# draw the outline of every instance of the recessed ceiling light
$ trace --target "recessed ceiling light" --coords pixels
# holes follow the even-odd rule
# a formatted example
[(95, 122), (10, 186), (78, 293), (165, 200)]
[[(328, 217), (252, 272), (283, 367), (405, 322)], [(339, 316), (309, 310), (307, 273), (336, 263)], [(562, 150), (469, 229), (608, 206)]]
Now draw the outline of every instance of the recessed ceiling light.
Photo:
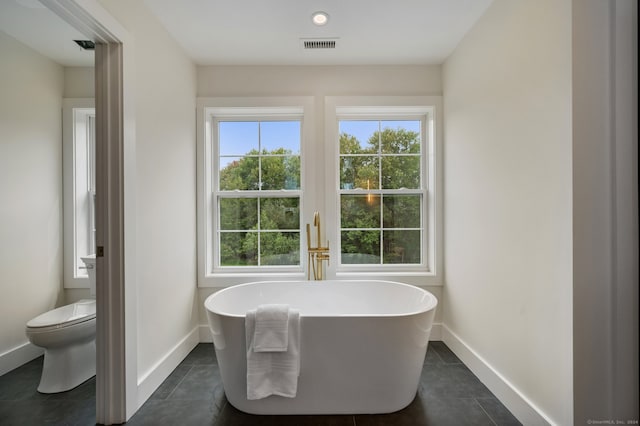
[(312, 14), (312, 21), (315, 25), (320, 26), (326, 25), (329, 19), (329, 15), (328, 14), (324, 12), (319, 11)]

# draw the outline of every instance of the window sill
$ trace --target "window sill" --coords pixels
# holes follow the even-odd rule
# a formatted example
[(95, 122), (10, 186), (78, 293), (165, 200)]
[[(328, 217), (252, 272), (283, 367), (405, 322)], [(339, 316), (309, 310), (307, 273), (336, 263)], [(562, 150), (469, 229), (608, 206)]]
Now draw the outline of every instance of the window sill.
[[(307, 281), (307, 273), (295, 272), (248, 272), (246, 273), (219, 273), (211, 274), (199, 280), (198, 284), (198, 288), (221, 288), (258, 281)], [(394, 281), (417, 286), (443, 286), (441, 278), (433, 273), (425, 271), (419, 272), (389, 272), (385, 273), (375, 272), (342, 272), (336, 273), (334, 278), (328, 276), (327, 279), (348, 280), (365, 280), (369, 279), (376, 280)]]

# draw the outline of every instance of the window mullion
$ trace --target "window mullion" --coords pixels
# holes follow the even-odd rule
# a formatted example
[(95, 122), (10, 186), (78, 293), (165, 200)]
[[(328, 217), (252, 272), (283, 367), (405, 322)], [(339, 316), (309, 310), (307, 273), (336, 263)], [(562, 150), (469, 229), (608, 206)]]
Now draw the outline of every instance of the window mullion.
[[(262, 152), (261, 127), (261, 121), (258, 121), (258, 176), (258, 190), (262, 190), (263, 186), (262, 167)], [(260, 240), (259, 238), (258, 241)]]
[(261, 257), (261, 203), (261, 197), (258, 197), (257, 200), (257, 250), (258, 266), (262, 266)]
[(379, 239), (379, 249), (380, 257), (379, 264), (384, 264), (384, 242), (383, 219), (384, 221), (383, 212), (383, 199), (384, 195), (382, 183), (382, 124), (381, 120), (378, 120), (378, 150), (377, 154), (378, 160), (378, 187), (380, 191), (379, 200), (380, 205), (379, 220), (379, 230), (380, 234)]

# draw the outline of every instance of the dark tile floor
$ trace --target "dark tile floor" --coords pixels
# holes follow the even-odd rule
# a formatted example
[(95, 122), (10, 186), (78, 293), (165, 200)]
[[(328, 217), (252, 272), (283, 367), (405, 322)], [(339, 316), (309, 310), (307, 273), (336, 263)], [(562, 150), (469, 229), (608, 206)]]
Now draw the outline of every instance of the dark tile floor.
[[(421, 382), (417, 396), (407, 408), (395, 413), (380, 415), (275, 416), (255, 416), (238, 411), (226, 401), (212, 344), (199, 344), (174, 371), (126, 425), (160, 425), (197, 426), (204, 425), (233, 426), (237, 425), (258, 426), (266, 425), (283, 426), (398, 426), (442, 425), (446, 426), (471, 425), (520, 425), (518, 421), (442, 342), (430, 342), (421, 377)], [(36, 390), (42, 366), (42, 357), (0, 377), (0, 426), (79, 425), (93, 425), (95, 418), (95, 378), (71, 391), (53, 395), (41, 395)]]

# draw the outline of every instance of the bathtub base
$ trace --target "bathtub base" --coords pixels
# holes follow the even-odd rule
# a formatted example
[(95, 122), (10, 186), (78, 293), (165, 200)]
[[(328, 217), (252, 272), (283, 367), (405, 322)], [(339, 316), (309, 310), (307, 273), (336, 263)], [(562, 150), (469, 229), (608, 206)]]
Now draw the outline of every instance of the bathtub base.
[[(303, 319), (301, 341), (301, 369), (298, 384), (298, 392), (295, 398), (272, 396), (258, 400), (247, 400), (245, 345), (227, 345), (221, 350), (215, 348), (227, 399), (236, 409), (250, 414), (269, 415), (297, 415), (380, 414), (398, 411), (409, 405), (416, 397), (428, 341), (428, 335), (417, 341), (405, 321), (386, 318), (350, 318), (346, 323), (344, 318), (314, 318)], [(242, 319), (223, 319), (225, 327), (230, 333), (244, 333), (244, 324)], [(428, 321), (428, 312), (413, 318), (414, 324)], [(378, 336), (384, 336), (385, 343), (378, 342)]]
[(389, 404), (372, 407), (373, 404), (366, 404), (366, 406), (352, 406), (352, 401), (347, 401), (339, 406), (328, 406), (324, 404), (319, 405), (317, 401), (315, 403), (305, 404), (298, 400), (294, 399), (290, 401), (278, 401), (278, 399), (287, 399), (279, 396), (271, 396), (265, 399), (265, 404), (256, 404), (256, 401), (233, 401), (227, 397), (228, 402), (236, 409), (245, 413), (255, 415), (364, 415), (387, 414), (396, 412), (405, 408), (412, 403), (416, 396), (417, 391), (410, 400), (397, 405), (391, 405)]
[[(263, 407), (263, 408), (256, 407), (252, 404), (234, 403), (228, 399), (229, 403), (238, 410), (251, 415), (366, 415), (389, 414), (402, 410), (411, 404), (415, 398), (415, 394), (410, 401), (398, 407), (389, 407), (385, 409), (378, 409), (371, 411), (365, 407), (360, 410), (349, 407), (334, 407), (336, 408), (326, 407), (321, 411), (315, 407), (305, 410), (296, 405), (292, 406), (289, 404), (282, 404), (282, 409), (270, 408)], [(269, 401), (269, 405), (277, 406), (279, 403)], [(271, 396), (266, 400), (281, 398), (277, 396)], [(247, 401), (252, 403), (256, 401)]]

